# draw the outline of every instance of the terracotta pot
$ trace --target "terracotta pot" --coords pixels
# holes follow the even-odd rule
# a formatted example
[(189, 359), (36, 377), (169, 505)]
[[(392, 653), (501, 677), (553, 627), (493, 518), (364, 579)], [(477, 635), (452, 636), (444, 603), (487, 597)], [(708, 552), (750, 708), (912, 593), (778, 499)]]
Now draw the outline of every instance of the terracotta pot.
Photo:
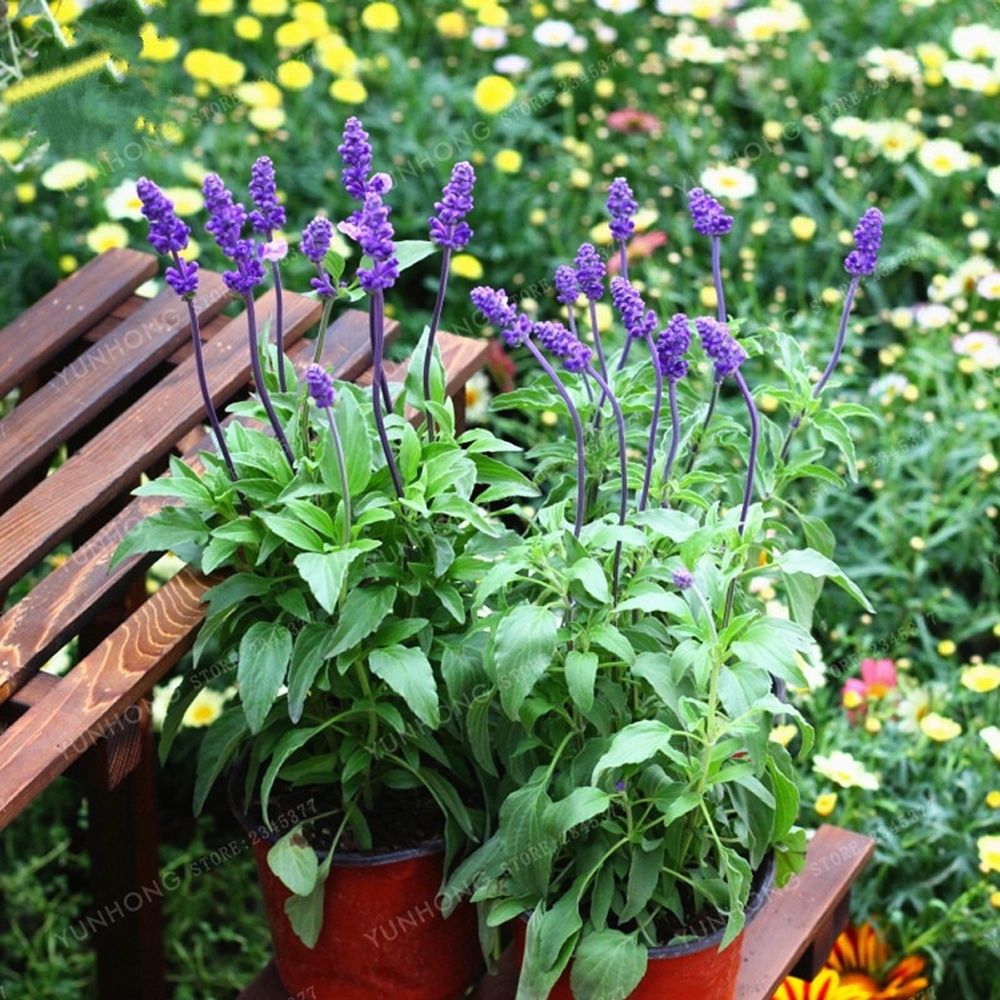
[(439, 890), (443, 880), (443, 843), (417, 849), (377, 855), (336, 854), (325, 887), (324, 920), (315, 948), (307, 948), (293, 931), (283, 906), (292, 893), (271, 872), (266, 861), (268, 849), (281, 833), (269, 835), (230, 800), (250, 839), (262, 887), (278, 975), (290, 996), (301, 996), (316, 1000), (371, 1000), (382, 997), (394, 1000), (456, 1000), (465, 995), (482, 963), (475, 909), (464, 901), (447, 920), (441, 915)]
[[(735, 1000), (745, 929), (723, 952), (718, 950), (724, 934), (724, 928), (709, 936), (687, 943), (650, 950), (646, 974), (635, 990), (629, 995), (628, 1000)], [(746, 910), (747, 924), (766, 902), (773, 884), (773, 857), (769, 856), (755, 879), (755, 886)], [(568, 968), (550, 992), (548, 1000), (575, 1000), (570, 987), (570, 973)], [(519, 945), (523, 955), (526, 920), (520, 920), (517, 932)]]

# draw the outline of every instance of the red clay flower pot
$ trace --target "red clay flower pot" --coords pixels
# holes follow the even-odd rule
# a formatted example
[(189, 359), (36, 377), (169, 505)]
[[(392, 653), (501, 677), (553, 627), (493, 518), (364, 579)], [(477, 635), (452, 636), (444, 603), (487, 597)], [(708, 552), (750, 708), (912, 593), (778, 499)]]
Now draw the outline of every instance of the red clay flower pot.
[(465, 995), (482, 963), (475, 908), (463, 901), (447, 920), (441, 915), (439, 891), (443, 880), (444, 843), (379, 855), (336, 854), (326, 882), (323, 925), (316, 946), (308, 949), (294, 932), (283, 907), (291, 893), (267, 866), (267, 852), (282, 832), (266, 837), (252, 819), (242, 814), (232, 798), (233, 807), (250, 838), (262, 887), (278, 975), (290, 995), (319, 1000), (456, 1000)]

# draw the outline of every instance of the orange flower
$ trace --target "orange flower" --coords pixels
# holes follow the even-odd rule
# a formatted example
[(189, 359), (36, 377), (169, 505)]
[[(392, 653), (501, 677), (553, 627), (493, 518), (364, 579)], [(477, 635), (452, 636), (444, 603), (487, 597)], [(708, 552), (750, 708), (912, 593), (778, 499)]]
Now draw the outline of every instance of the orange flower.
[(787, 977), (774, 995), (773, 1000), (841, 1000), (840, 981), (837, 973), (828, 969), (822, 969), (813, 980), (807, 981), (791, 977)]
[(838, 938), (827, 962), (827, 967), (839, 973), (841, 986), (836, 1000), (845, 1000), (849, 997), (856, 997), (860, 1000), (910, 1000), (929, 986), (929, 980), (922, 975), (926, 961), (920, 956), (910, 956), (890, 965), (891, 954), (888, 947), (871, 924), (866, 922), (860, 927), (849, 926)]

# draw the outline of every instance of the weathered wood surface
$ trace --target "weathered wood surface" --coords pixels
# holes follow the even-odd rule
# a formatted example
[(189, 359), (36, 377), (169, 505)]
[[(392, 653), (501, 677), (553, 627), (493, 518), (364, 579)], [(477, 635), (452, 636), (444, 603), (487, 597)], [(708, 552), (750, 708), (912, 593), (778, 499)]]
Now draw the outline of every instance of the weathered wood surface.
[(155, 275), (160, 265), (154, 256), (127, 249), (114, 249), (90, 261), (0, 332), (0, 398), (19, 385), (25, 377), (34, 373), (63, 348), (131, 294), (138, 285)]
[[(847, 905), (851, 887), (874, 851), (874, 840), (851, 832), (824, 824), (811, 840), (804, 871), (783, 889), (774, 890), (747, 930), (736, 1000), (770, 1000), (783, 978), (791, 974), (810, 980), (821, 968), (837, 935), (847, 924)], [(501, 957), (497, 974), (484, 977), (469, 1000), (513, 1000), (517, 989), (517, 966), (514, 952), (511, 946)], [(237, 1000), (287, 1000), (288, 994), (271, 962)], [(685, 997), (676, 1000), (698, 1000)]]

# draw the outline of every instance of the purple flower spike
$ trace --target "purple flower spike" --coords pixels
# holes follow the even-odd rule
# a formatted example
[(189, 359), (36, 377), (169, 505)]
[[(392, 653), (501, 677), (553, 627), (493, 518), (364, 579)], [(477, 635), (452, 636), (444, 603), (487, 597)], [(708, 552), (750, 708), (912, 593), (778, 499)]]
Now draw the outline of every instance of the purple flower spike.
[(627, 332), (630, 337), (643, 339), (654, 331), (657, 325), (656, 313), (651, 309), (647, 310), (640, 295), (627, 279), (616, 275), (611, 282), (611, 292), (614, 305), (621, 315)]
[(327, 371), (320, 365), (316, 363), (312, 363), (307, 366), (306, 377), (309, 395), (320, 408), (328, 408), (334, 405), (335, 398), (335, 391), (333, 379)]
[(371, 258), (373, 265), (370, 269), (359, 268), (357, 273), (360, 285), (367, 292), (391, 287), (398, 277), (399, 271), (393, 243), (394, 230), (388, 220), (389, 210), (377, 193), (369, 192), (364, 199), (364, 206), (358, 218), (358, 240), (365, 255)]
[(634, 230), (634, 224), (632, 218), (639, 207), (625, 178), (614, 178), (609, 188), (607, 204), (607, 208), (611, 218), (610, 229), (612, 237), (619, 240), (627, 240), (632, 234)]
[(675, 382), (684, 377), (688, 371), (688, 362), (683, 357), (690, 347), (691, 335), (688, 317), (682, 313), (677, 313), (671, 319), (666, 328), (661, 331), (656, 343), (656, 361), (662, 376), (670, 381)]
[(561, 265), (555, 270), (554, 279), (557, 301), (566, 305), (573, 305), (579, 296), (580, 290), (575, 269), (568, 265)]
[(533, 324), (532, 332), (538, 341), (553, 355), (563, 360), (566, 370), (576, 373), (586, 370), (592, 356), (592, 350), (580, 342), (578, 338), (560, 323), (552, 321), (544, 321)]
[(328, 219), (321, 217), (316, 217), (303, 229), (300, 247), (305, 256), (312, 262), (320, 263), (330, 247), (333, 233), (332, 225)]
[(689, 209), (696, 231), (709, 236), (723, 236), (731, 230), (733, 223), (733, 218), (725, 214), (721, 204), (701, 188), (695, 188), (688, 193)]
[(849, 253), (844, 263), (845, 270), (853, 276), (863, 276), (872, 274), (877, 264), (877, 256), (882, 238), (883, 215), (877, 208), (869, 208), (862, 216), (854, 232), (856, 249)]
[(368, 190), (368, 177), (372, 163), (372, 150), (368, 141), (369, 137), (358, 118), (351, 116), (344, 125), (343, 142), (338, 148), (343, 160), (342, 182), (349, 195), (356, 200), (363, 201)]
[(593, 245), (589, 243), (583, 243), (580, 247), (574, 262), (576, 269), (579, 288), (587, 298), (593, 302), (599, 300), (604, 295), (604, 279), (606, 272), (605, 265)]
[(285, 209), (277, 202), (276, 184), (273, 164), (268, 156), (260, 156), (252, 167), (249, 189), (256, 210), (250, 213), (249, 220), (255, 232), (270, 236), (271, 232), (282, 227), (286, 220)]
[(706, 354), (714, 361), (717, 382), (736, 373), (747, 356), (745, 352), (732, 336), (727, 326), (712, 318), (704, 317), (695, 320), (695, 326), (700, 337)]
[(137, 193), (142, 203), (142, 213), (149, 222), (149, 242), (159, 253), (168, 254), (181, 251), (187, 246), (190, 234), (190, 228), (175, 215), (173, 202), (165, 196), (156, 184), (142, 176), (137, 182), (136, 187)]
[(519, 312), (509, 300), (505, 291), (479, 285), (470, 292), (470, 298), (474, 306), (486, 318), (487, 322), (499, 329), (508, 346), (512, 348), (520, 346), (525, 343), (532, 330), (532, 321), (524, 314)]
[(675, 586), (682, 590), (686, 590), (693, 586), (694, 582), (694, 577), (692, 573), (684, 567), (673, 570), (672, 577)]
[(439, 214), (429, 219), (431, 241), (440, 246), (455, 250), (463, 250), (466, 246), (474, 233), (464, 218), (473, 208), (472, 192), (475, 180), (475, 173), (470, 163), (462, 161), (453, 167), (450, 179), (443, 191), (442, 200), (435, 203), (435, 209)]
[(242, 239), (242, 229), (247, 217), (243, 205), (234, 201), (232, 193), (227, 189), (218, 175), (209, 173), (203, 180), (203, 191), (206, 209), (211, 217), (205, 227), (214, 238), (217, 244), (226, 255), (233, 259), (249, 255), (250, 249), (248, 245), (250, 241)]
[(175, 266), (167, 268), (165, 272), (165, 280), (174, 290), (177, 294), (184, 298), (193, 296), (198, 289), (198, 278), (197, 274), (199, 266), (197, 262), (190, 262), (178, 257)]

